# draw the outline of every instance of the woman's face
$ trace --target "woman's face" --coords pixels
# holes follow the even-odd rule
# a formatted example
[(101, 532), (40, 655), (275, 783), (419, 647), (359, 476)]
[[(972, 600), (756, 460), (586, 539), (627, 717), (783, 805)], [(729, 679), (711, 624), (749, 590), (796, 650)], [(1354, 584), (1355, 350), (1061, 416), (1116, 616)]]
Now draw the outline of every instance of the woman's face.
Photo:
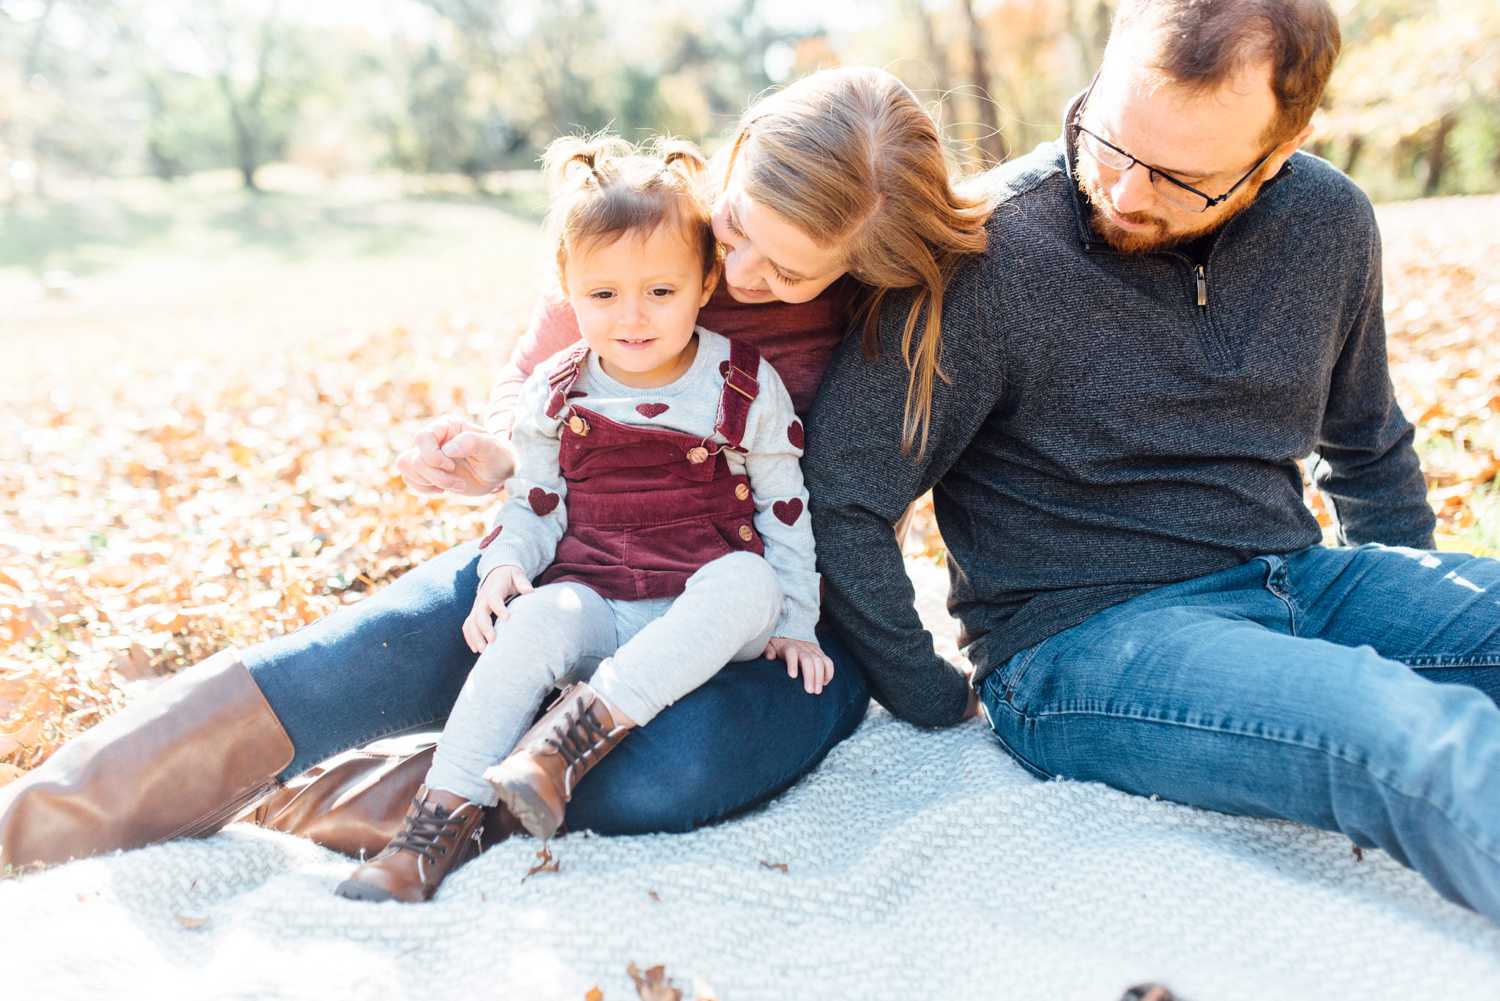
[(712, 222), (715, 236), (725, 249), (724, 281), (731, 296), (739, 302), (750, 303), (777, 301), (800, 303), (812, 300), (846, 272), (842, 249), (820, 245), (784, 217), (749, 198), (733, 173), (714, 207)]

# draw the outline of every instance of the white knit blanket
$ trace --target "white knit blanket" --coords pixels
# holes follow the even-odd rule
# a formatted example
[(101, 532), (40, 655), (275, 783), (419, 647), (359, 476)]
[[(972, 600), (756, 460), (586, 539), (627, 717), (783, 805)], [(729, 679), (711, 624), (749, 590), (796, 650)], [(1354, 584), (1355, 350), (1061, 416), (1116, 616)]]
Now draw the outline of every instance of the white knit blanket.
[[(1439, 898), (1420, 878), (1375, 851), (1358, 860), (1344, 838), (1285, 823), (1238, 819), (1129, 796), (1092, 784), (1036, 781), (1010, 762), (979, 721), (939, 733), (919, 731), (875, 709), (859, 731), (794, 789), (750, 816), (690, 834), (616, 838), (574, 835), (553, 844), (560, 871), (527, 877), (536, 843), (513, 838), (456, 873), (428, 905), (372, 904), (344, 901), (330, 893), (351, 863), (310, 843), (238, 824), (210, 840), (179, 842), (93, 860), (0, 884), (0, 998), (336, 999), (555, 998), (583, 1001), (595, 987), (610, 1001), (638, 996), (626, 968), (661, 965), (686, 999), (886, 999), (949, 998), (1114, 1001), (1132, 984), (1158, 980), (1188, 1001), (1500, 999), (1500, 928)], [(937, 605), (946, 584), (934, 567), (913, 567), (932, 620), (950, 643), (953, 629)]]

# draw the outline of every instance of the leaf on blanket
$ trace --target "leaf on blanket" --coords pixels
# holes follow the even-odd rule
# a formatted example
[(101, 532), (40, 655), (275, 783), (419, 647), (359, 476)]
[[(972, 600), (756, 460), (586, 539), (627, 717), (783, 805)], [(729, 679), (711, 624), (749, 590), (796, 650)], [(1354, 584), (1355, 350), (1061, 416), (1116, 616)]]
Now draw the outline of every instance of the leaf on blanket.
[(31, 747), (37, 745), (42, 740), (42, 726), (40, 720), (34, 719), (15, 730), (8, 732), (0, 732), (0, 757), (8, 756), (23, 748)]
[(540, 873), (557, 873), (560, 868), (560, 860), (554, 858), (545, 845), (536, 852), (537, 863), (522, 878), (522, 882), (534, 875)]
[(1159, 984), (1143, 984), (1132, 987), (1125, 992), (1120, 1001), (1182, 1001), (1167, 988)]
[(664, 965), (654, 966), (642, 973), (633, 961), (627, 965), (627, 973), (631, 978), (642, 1001), (682, 1001), (683, 996), (681, 991), (666, 977)]
[(136, 681), (155, 676), (152, 654), (139, 643), (131, 643), (127, 648), (113, 652), (109, 666), (125, 681)]
[(774, 863), (764, 860), (760, 860), (759, 864), (763, 867), (769, 869), (776, 870), (784, 874), (789, 873), (789, 866), (785, 863)]
[(648, 897), (654, 902), (659, 903), (661, 902), (661, 898), (656, 890), (648, 890)]
[(1363, 862), (1364, 858), (1362, 847), (1354, 843), (1351, 847), (1353, 856), (1357, 862)]
[(195, 930), (201, 928), (207, 924), (209, 920), (207, 916), (177, 914), (175, 917), (178, 924), (182, 927), (189, 930)]

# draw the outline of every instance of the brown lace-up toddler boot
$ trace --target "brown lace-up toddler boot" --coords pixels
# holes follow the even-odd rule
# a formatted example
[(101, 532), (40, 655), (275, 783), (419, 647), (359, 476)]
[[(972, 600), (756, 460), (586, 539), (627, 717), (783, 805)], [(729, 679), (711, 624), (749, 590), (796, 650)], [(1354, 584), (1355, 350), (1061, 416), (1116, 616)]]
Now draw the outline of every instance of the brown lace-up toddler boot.
[(521, 739), (514, 751), (502, 762), (486, 771), (485, 778), (495, 787), (502, 803), (534, 837), (551, 838), (563, 821), (567, 804), (577, 783), (633, 728), (616, 724), (608, 707), (588, 684), (580, 683), (569, 686), (546, 712)]
[(430, 790), (423, 784), (414, 798), (405, 816), (402, 829), (382, 852), (360, 866), (334, 890), (339, 895), (353, 900), (421, 902), (431, 898), (443, 880), (454, 870), (480, 853), (485, 807), (443, 790)]

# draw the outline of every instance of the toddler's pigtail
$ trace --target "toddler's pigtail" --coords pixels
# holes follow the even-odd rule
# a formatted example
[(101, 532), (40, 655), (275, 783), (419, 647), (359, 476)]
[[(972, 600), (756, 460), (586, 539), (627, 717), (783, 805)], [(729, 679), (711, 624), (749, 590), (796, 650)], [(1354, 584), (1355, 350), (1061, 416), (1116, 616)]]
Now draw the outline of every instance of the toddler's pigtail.
[(717, 273), (717, 249), (706, 207), (700, 196), (701, 179), (709, 167), (697, 146), (684, 140), (656, 139), (639, 149), (618, 136), (598, 132), (591, 136), (567, 136), (550, 142), (543, 156), (543, 168), (552, 196), (545, 226), (555, 249), (558, 279), (565, 284), (569, 248), (632, 231), (649, 233), (665, 221), (682, 227), (701, 252), (705, 279), (712, 279)]
[(657, 152), (667, 168), (680, 176), (694, 186), (698, 185), (708, 168), (708, 162), (697, 146), (690, 141), (665, 137), (657, 141)]
[(553, 192), (558, 193), (605, 183), (616, 161), (631, 155), (632, 150), (629, 144), (620, 138), (601, 133), (590, 136), (570, 136), (558, 138), (549, 144), (543, 156), (544, 173)]
[(705, 276), (716, 282), (722, 265), (720, 250), (708, 221), (708, 210), (701, 195), (710, 171), (709, 162), (698, 147), (690, 141), (668, 137), (660, 137), (654, 141), (654, 153), (662, 160), (665, 171), (676, 179), (680, 197), (693, 207), (693, 214), (702, 218), (705, 224), (701, 229), (698, 242)]
[(591, 174), (594, 167), (595, 152), (585, 137), (567, 136), (553, 140), (547, 147), (543, 156), (543, 169), (550, 191), (557, 192), (581, 184), (583, 179), (580, 175), (586, 173)]

